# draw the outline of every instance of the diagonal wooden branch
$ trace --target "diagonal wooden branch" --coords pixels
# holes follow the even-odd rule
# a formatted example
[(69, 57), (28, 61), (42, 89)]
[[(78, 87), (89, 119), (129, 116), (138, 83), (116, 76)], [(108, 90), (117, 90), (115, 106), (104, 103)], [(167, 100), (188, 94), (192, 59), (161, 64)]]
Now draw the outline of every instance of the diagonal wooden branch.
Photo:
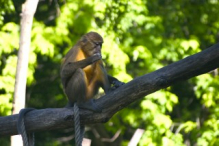
[[(95, 102), (103, 109), (102, 113), (94, 113), (90, 111), (86, 110), (80, 109), (81, 122), (84, 124), (88, 124), (106, 122), (117, 112), (127, 106), (131, 103), (143, 97), (160, 89), (165, 88), (179, 81), (188, 79), (210, 71), (219, 67), (219, 43), (201, 52), (191, 56), (169, 65), (151, 73), (145, 75), (137, 78), (122, 86), (116, 90), (104, 96)], [(28, 128), (26, 128), (28, 132), (50, 130), (67, 128), (73, 126), (73, 112), (71, 108), (49, 108), (47, 109), (35, 110), (30, 112), (26, 116), (25, 122)], [(12, 115), (5, 117), (0, 117), (0, 136), (13, 135), (17, 134), (16, 123), (19, 115)]]

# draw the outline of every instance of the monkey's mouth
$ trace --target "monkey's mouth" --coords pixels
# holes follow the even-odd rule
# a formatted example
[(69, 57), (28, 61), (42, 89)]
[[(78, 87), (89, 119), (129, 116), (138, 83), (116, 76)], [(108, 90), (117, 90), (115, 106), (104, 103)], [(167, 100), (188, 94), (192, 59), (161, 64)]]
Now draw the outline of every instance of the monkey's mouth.
[(96, 50), (95, 49), (94, 54), (101, 54), (101, 50)]

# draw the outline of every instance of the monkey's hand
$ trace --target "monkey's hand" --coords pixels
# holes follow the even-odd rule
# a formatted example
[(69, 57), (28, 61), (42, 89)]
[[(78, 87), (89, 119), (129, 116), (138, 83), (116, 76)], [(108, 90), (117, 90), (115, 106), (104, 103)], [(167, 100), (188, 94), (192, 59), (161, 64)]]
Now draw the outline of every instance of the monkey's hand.
[(101, 53), (96, 53), (92, 56), (91, 57), (93, 63), (101, 59), (102, 59)]

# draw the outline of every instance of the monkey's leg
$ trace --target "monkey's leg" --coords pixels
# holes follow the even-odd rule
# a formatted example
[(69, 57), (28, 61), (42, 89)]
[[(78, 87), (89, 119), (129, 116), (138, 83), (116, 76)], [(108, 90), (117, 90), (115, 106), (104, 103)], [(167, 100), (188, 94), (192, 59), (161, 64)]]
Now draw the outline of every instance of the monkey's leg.
[(105, 93), (106, 94), (110, 93), (111, 91), (111, 85), (108, 79), (107, 73), (105, 68), (104, 67), (102, 63), (99, 65), (99, 67), (100, 71), (98, 75), (97, 73), (97, 77), (100, 82), (100, 86), (101, 86)]
[(87, 80), (85, 74), (83, 70), (79, 68), (79, 69), (76, 70), (74, 74), (70, 79), (67, 84), (65, 91), (66, 95), (67, 94), (69, 101), (69, 105), (72, 106), (73, 104), (73, 103), (77, 102), (77, 105), (81, 108), (88, 109), (97, 112), (101, 112), (101, 109), (96, 106), (94, 99), (92, 99), (86, 100), (86, 98), (88, 90)]
[(85, 76), (83, 70), (79, 68), (75, 72), (68, 81), (65, 89), (65, 93), (66, 93), (69, 100), (70, 104), (71, 105), (73, 106), (75, 102), (80, 101), (85, 101), (86, 95), (86, 82), (84, 78), (85, 78)]

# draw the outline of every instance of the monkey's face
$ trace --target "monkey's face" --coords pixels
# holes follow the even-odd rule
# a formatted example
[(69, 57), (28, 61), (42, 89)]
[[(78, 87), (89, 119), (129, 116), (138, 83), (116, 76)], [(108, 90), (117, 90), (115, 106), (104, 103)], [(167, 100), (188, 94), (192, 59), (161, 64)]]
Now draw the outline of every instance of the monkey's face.
[(94, 55), (96, 53), (101, 53), (102, 46), (102, 42), (99, 42), (95, 41), (97, 42), (92, 42), (93, 47), (94, 48), (90, 50), (93, 50)]
[(90, 32), (88, 33), (84, 36), (82, 38), (83, 45), (82, 46), (83, 51), (87, 54), (85, 55), (91, 56), (97, 53), (100, 53), (101, 55), (101, 51), (103, 40), (103, 39), (98, 33), (94, 32)]

